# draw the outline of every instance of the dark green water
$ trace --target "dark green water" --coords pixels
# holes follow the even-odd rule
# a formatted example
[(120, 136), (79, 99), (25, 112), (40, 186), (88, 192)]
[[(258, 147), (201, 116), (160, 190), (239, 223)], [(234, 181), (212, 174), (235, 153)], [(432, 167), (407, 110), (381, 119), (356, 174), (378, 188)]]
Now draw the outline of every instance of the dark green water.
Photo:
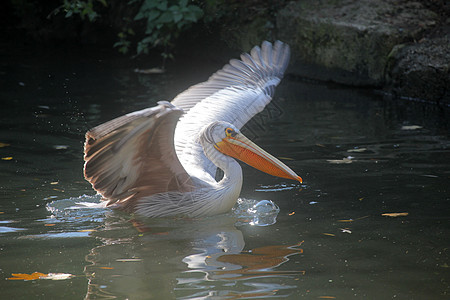
[[(275, 103), (262, 116), (247, 127), (246, 134), (269, 152), (281, 158), (305, 180), (302, 186), (244, 167), (243, 205), (254, 200), (272, 200), (280, 209), (276, 223), (268, 226), (251, 226), (251, 217), (239, 217), (234, 213), (217, 217), (191, 220), (136, 220), (129, 215), (101, 208), (69, 209), (79, 202), (98, 202), (98, 198), (82, 175), (82, 150), (85, 130), (119, 115), (153, 105), (156, 101), (170, 99), (189, 85), (204, 80), (221, 65), (212, 65), (198, 61), (180, 62), (163, 75), (142, 75), (133, 72), (134, 67), (151, 67), (94, 52), (76, 53), (57, 51), (53, 53), (3, 54), (1, 59), (0, 124), (0, 270), (0, 288), (3, 299), (258, 299), (262, 298), (317, 299), (332, 297), (339, 299), (448, 299), (450, 292), (449, 250), (450, 244), (450, 151), (448, 111), (429, 104), (414, 102), (394, 103), (366, 91), (304, 82), (287, 77), (277, 90)], [(7, 280), (14, 273), (35, 273), (68, 273), (76, 276), (65, 280)], [(381, 216), (385, 213), (409, 213), (398, 217)]]

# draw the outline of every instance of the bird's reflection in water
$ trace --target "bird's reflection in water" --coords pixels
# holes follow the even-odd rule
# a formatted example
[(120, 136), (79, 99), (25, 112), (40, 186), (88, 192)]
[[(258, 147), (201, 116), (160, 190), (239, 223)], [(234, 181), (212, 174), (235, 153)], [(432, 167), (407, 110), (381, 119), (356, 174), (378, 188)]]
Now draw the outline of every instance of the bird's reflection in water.
[(277, 245), (267, 246), (256, 248), (245, 253), (231, 254), (224, 254), (217, 256), (212, 256), (208, 257), (207, 262), (208, 265), (214, 265), (223, 270), (221, 270), (212, 272), (213, 278), (228, 279), (245, 279), (263, 276), (274, 275), (304, 274), (304, 271), (278, 271), (273, 269), (290, 260), (289, 256), (303, 253), (303, 250), (298, 248), (303, 242), (291, 246)]
[(245, 242), (242, 231), (235, 227), (237, 219), (230, 214), (203, 219), (183, 219), (135, 220), (129, 221), (119, 217), (106, 219), (104, 230), (93, 233), (103, 244), (93, 249), (86, 258), (91, 264), (84, 269), (89, 281), (86, 299), (118, 298), (141, 299), (181, 299), (224, 298), (228, 299), (255, 298), (272, 295), (276, 297), (280, 290), (284, 290), (285, 294), (296, 285), (288, 285), (305, 272), (293, 269), (276, 270), (289, 260), (289, 256), (302, 253), (301, 243), (293, 245), (269, 245), (244, 251)]

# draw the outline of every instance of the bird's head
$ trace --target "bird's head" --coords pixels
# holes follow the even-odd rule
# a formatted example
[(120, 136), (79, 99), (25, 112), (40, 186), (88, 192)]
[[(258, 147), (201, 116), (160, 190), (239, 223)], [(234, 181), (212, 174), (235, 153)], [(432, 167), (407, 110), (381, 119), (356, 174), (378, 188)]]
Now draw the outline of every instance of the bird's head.
[(227, 122), (221, 121), (215, 121), (204, 128), (202, 136), (202, 142), (211, 144), (218, 151), (226, 155), (237, 159), (261, 171), (274, 176), (295, 180), (302, 182), (302, 178), (282, 162), (262, 149), (246, 137), (233, 125)]

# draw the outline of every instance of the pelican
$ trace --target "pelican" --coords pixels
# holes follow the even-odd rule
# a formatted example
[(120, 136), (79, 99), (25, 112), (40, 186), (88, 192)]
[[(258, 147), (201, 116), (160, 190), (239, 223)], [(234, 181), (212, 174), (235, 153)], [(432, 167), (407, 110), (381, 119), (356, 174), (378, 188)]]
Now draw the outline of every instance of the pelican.
[[(171, 102), (160, 101), (157, 106), (130, 113), (95, 127), (87, 132), (84, 150), (84, 176), (110, 206), (129, 212), (149, 217), (185, 216), (190, 217), (209, 216), (225, 213), (231, 210), (240, 195), (243, 179), (242, 169), (236, 159), (270, 175), (302, 182), (302, 178), (283, 163), (259, 147), (243, 135), (240, 130), (253, 116), (262, 111), (271, 100), (289, 62), (290, 50), (288, 45), (277, 40), (273, 45), (265, 40), (260, 47), (256, 46), (248, 53), (242, 54), (240, 60), (234, 59), (204, 82), (191, 87), (174, 98)], [(223, 178), (216, 180), (216, 172), (219, 167), (223, 172)]]

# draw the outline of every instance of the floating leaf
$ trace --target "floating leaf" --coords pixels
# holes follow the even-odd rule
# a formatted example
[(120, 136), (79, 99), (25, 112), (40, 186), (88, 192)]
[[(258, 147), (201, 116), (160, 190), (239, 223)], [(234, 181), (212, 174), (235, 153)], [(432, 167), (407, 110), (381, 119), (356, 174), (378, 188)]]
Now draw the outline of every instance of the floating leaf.
[(8, 278), (8, 280), (26, 280), (24, 281), (41, 279), (54, 280), (63, 280), (68, 279), (73, 277), (75, 275), (63, 273), (50, 273), (46, 274), (38, 272), (35, 272), (31, 274), (19, 273), (12, 273), (12, 277)]
[(383, 213), (382, 216), (394, 217), (407, 216), (410, 214), (406, 212), (402, 212), (404, 213)]
[(358, 148), (354, 149), (350, 149), (346, 151), (348, 152), (355, 153), (359, 153), (367, 151), (367, 148)]
[(100, 267), (100, 269), (102, 269), (111, 270), (115, 268), (113, 267)]
[(143, 69), (139, 69), (137, 67), (134, 71), (135, 73), (146, 74), (160, 74), (165, 73), (165, 69), (154, 67), (156, 68)]
[(31, 274), (19, 273), (12, 273), (12, 276), (14, 276), (7, 279), (10, 280), (27, 280), (25, 281), (32, 280), (41, 279), (41, 277), (44, 277), (48, 275), (49, 274), (46, 274), (38, 272), (35, 272)]
[(38, 279), (56, 280), (64, 280), (72, 278), (75, 275), (64, 273), (50, 273), (45, 276), (42, 276)]
[(287, 215), (291, 216), (295, 214), (295, 211), (292, 212)]
[(78, 232), (94, 232), (97, 230), (93, 229), (86, 229), (82, 230), (78, 230)]
[(401, 130), (402, 129), (403, 130), (415, 130), (423, 128), (422, 126), (414, 125), (409, 125), (407, 126), (402, 126)]
[(53, 226), (57, 225), (56, 224), (52, 223), (47, 223), (49, 224), (44, 224), (44, 226), (50, 226), (48, 227)]
[(353, 162), (351, 158), (350, 157), (346, 157), (341, 160), (327, 160), (329, 163), (334, 164), (348, 164)]
[(370, 216), (365, 216), (357, 218), (353, 219), (345, 219), (337, 220), (337, 222), (352, 222), (363, 219), (368, 217)]
[(283, 160), (291, 160), (289, 161), (295, 160), (293, 158), (285, 157), (278, 157), (278, 159)]
[(0, 159), (7, 161), (11, 160), (14, 158), (12, 157), (3, 157)]
[(323, 235), (330, 236), (335, 236), (335, 234), (327, 233), (322, 233)]
[(69, 146), (67, 145), (53, 145), (53, 148), (57, 150), (65, 150), (69, 148)]
[(10, 144), (0, 142), (0, 148), (10, 146)]
[(320, 296), (317, 298), (324, 299), (336, 299), (336, 297), (332, 296)]
[(116, 261), (121, 262), (138, 262), (142, 261), (142, 259), (136, 258), (132, 258), (128, 259), (116, 259)]

